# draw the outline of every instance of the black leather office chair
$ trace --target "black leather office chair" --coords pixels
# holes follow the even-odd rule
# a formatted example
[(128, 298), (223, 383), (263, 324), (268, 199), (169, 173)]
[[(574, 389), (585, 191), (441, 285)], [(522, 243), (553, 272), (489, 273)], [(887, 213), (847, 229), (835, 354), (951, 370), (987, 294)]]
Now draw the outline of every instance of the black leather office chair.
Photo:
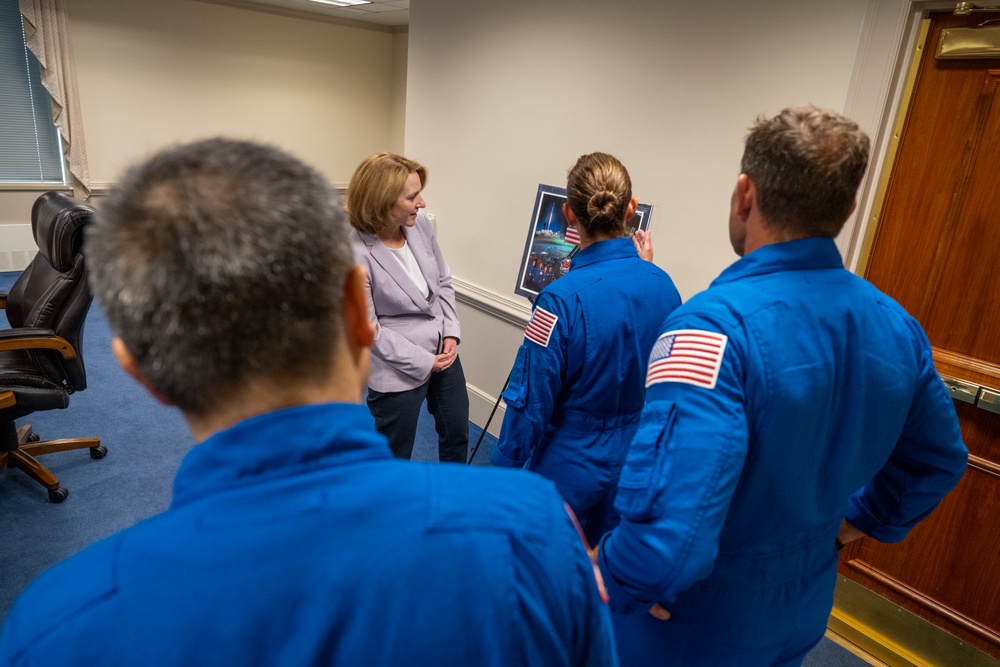
[(59, 192), (46, 192), (32, 206), (32, 228), (39, 251), (7, 294), (0, 293), (0, 303), (5, 309), (10, 329), (0, 329), (0, 465), (22, 470), (48, 489), (49, 501), (60, 503), (69, 495), (54, 474), (33, 457), (60, 451), (88, 448), (93, 459), (103, 458), (107, 451), (98, 438), (67, 439), (40, 441), (29, 425), (15, 426), (15, 420), (37, 411), (67, 408), (70, 394), (87, 387), (81, 346), (85, 319), (93, 298), (86, 284), (86, 267), (82, 251), (84, 226), (92, 220), (93, 208)]

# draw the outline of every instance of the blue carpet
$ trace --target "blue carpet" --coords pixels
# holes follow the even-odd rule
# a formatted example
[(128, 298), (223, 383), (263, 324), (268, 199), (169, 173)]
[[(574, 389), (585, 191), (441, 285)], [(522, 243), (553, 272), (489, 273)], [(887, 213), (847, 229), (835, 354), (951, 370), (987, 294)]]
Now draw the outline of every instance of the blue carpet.
[[(87, 369), (88, 389), (71, 396), (68, 409), (35, 413), (17, 424), (29, 423), (42, 439), (69, 437), (100, 437), (109, 454), (102, 460), (91, 460), (87, 449), (45, 455), (42, 460), (69, 491), (68, 499), (57, 505), (48, 502), (46, 490), (18, 469), (0, 470), (0, 532), (4, 537), (0, 552), (4, 565), (0, 579), (0, 619), (5, 615), (16, 594), (46, 568), (89, 544), (165, 509), (169, 505), (173, 477), (182, 458), (194, 443), (179, 412), (160, 405), (118, 367), (110, 351), (111, 334), (104, 316), (95, 305), (91, 310), (85, 326), (83, 352)], [(18, 273), (0, 273), (0, 291), (9, 289)], [(0, 326), (7, 328), (7, 321), (0, 310)]]
[(821, 641), (805, 658), (803, 662), (803, 667), (867, 667), (872, 664), (853, 654), (836, 643), (824, 637)]
[[(28, 420), (43, 439), (66, 437), (100, 437), (109, 454), (102, 460), (92, 460), (86, 450), (56, 453), (43, 457), (43, 463), (53, 471), (70, 494), (62, 504), (49, 504), (46, 490), (20, 471), (0, 469), (0, 563), (0, 623), (17, 596), (41, 572), (84, 547), (169, 507), (173, 478), (179, 464), (194, 442), (179, 411), (161, 406), (119, 368), (110, 351), (111, 334), (106, 320), (95, 302), (88, 316), (83, 344), (89, 388), (72, 396), (68, 409), (32, 414)], [(868, 664), (826, 638), (805, 660), (806, 667), (863, 667)], [(423, 411), (412, 458), (421, 461), (437, 461), (437, 439), (431, 416)], [(472, 464), (486, 465), (496, 438), (486, 434)], [(19, 274), (15, 272), (0, 272), (0, 290), (7, 291)], [(470, 423), (470, 453), (483, 430)], [(0, 328), (7, 328), (6, 318), (0, 310)]]
[[(418, 428), (411, 459), (415, 461), (432, 462), (438, 462), (437, 441), (437, 435), (434, 428), (433, 418), (427, 411), (425, 402), (418, 424)], [(488, 433), (484, 435), (482, 429), (475, 424), (470, 422), (469, 431), (469, 454), (475, 451), (475, 456), (471, 465), (489, 465), (489, 458), (496, 438)], [(482, 442), (476, 450), (477, 442), (482, 434)]]

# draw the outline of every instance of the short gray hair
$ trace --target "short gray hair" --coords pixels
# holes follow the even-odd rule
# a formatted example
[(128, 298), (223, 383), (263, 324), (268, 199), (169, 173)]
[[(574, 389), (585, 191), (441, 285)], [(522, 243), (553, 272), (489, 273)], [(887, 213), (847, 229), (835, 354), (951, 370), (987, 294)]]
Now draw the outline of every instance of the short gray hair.
[(320, 383), (329, 372), (335, 343), (341, 334), (344, 283), (353, 261), (348, 239), (349, 228), (335, 191), (317, 171), (278, 149), (243, 141), (210, 139), (167, 150), (130, 169), (87, 231), (85, 248), (93, 291), (116, 334), (120, 336), (153, 387), (187, 413), (208, 415), (247, 382), (290, 380)]
[(741, 167), (756, 186), (761, 213), (770, 225), (798, 236), (836, 236), (847, 219), (868, 163), (869, 139), (856, 123), (837, 113), (812, 106), (788, 107), (771, 119), (759, 118), (748, 134)]

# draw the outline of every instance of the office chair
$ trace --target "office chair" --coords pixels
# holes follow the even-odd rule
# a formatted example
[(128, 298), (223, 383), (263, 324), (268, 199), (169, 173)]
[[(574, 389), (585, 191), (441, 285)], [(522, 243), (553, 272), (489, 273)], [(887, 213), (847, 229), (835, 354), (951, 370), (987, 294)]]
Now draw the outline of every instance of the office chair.
[(29, 425), (15, 426), (15, 421), (33, 412), (67, 408), (70, 394), (85, 389), (87, 385), (81, 345), (85, 320), (92, 298), (86, 283), (86, 267), (82, 251), (84, 226), (92, 220), (93, 209), (62, 193), (49, 191), (38, 198), (32, 208), (32, 229), (39, 251), (7, 293), (0, 292), (0, 304), (5, 310), (10, 329), (0, 329), (0, 465), (20, 469), (48, 489), (49, 501), (60, 503), (69, 495), (54, 475), (34, 457), (54, 452), (87, 448), (94, 459), (103, 458), (107, 451), (98, 438), (65, 439), (40, 441)]

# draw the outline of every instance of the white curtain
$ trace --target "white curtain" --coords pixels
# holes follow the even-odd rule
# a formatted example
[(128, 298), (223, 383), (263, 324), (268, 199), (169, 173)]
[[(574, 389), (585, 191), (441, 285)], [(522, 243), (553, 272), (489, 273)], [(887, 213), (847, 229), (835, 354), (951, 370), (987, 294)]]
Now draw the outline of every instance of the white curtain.
[(27, 46), (40, 62), (42, 83), (52, 98), (54, 122), (59, 131), (70, 182), (77, 197), (85, 199), (90, 195), (90, 180), (85, 148), (75, 69), (68, 29), (68, 19), (64, 0), (19, 0), (20, 9), (25, 21), (25, 36)]

